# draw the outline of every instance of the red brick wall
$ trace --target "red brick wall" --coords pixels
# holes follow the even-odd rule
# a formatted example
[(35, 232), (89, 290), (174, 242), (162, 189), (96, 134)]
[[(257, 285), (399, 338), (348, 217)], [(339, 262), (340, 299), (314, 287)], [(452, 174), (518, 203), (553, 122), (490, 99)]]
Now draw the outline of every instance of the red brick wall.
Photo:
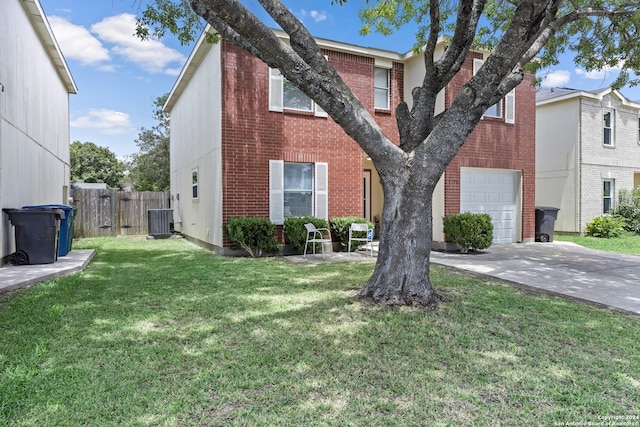
[[(222, 42), (223, 89), (222, 112), (223, 224), (236, 215), (269, 217), (269, 160), (280, 160), (298, 162), (327, 162), (329, 169), (329, 192), (328, 207), (330, 216), (363, 215), (363, 152), (331, 118), (315, 116), (309, 113), (289, 111), (281, 112), (269, 112), (269, 69), (267, 65), (228, 42)], [(371, 112), (391, 138), (397, 140), (394, 115), (390, 113), (373, 113), (374, 93), (373, 83), (374, 69), (374, 59), (339, 52), (327, 51), (328, 60), (362, 102)], [(396, 64), (392, 71), (394, 97), (391, 105), (396, 105), (400, 99), (403, 77), (402, 64)]]
[[(535, 231), (535, 89), (532, 85), (533, 76), (526, 75), (524, 80), (515, 90), (515, 124), (506, 124), (503, 119), (489, 117), (482, 119), (445, 172), (445, 215), (458, 213), (460, 208), (460, 167), (492, 168), (522, 171), (523, 202), (522, 239), (534, 238)], [(454, 96), (458, 93), (464, 82), (471, 78), (474, 54), (470, 54), (457, 78), (446, 88), (446, 102), (449, 106)], [(475, 58), (482, 58), (478, 53)]]

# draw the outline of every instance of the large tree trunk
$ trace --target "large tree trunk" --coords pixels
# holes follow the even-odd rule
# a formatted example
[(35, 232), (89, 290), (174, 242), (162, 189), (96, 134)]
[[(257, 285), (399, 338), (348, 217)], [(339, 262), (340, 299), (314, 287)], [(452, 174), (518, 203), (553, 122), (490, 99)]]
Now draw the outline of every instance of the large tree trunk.
[(388, 175), (381, 173), (381, 181), (384, 192), (384, 200), (380, 236), (380, 248), (374, 273), (360, 292), (361, 297), (369, 298), (378, 303), (393, 305), (431, 306), (437, 304), (440, 298), (434, 290), (430, 281), (429, 268), (432, 243), (432, 194), (438, 179), (429, 178), (425, 170), (419, 171), (409, 169)]

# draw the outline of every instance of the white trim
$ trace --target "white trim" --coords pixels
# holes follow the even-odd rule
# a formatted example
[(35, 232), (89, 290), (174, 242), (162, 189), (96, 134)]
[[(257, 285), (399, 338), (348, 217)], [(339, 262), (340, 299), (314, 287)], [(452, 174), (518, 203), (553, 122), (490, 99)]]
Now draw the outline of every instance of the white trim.
[(515, 87), (505, 97), (505, 123), (510, 124), (515, 124)]
[(78, 90), (75, 82), (60, 47), (42, 7), (39, 0), (22, 0), (20, 2), (25, 10), (32, 25), (38, 34), (59, 77), (63, 83), (68, 93), (72, 94), (76, 94)]
[(278, 160), (270, 160), (269, 163), (269, 217), (271, 222), (277, 225), (282, 225), (284, 222), (284, 161)]
[(280, 72), (277, 68), (269, 68), (269, 111), (282, 112), (284, 104), (284, 78)]
[[(615, 110), (608, 108), (603, 108), (603, 135), (602, 133), (603, 138), (602, 142), (603, 146), (608, 147), (615, 147), (615, 123), (616, 119)], [(610, 144), (605, 143), (604, 132), (606, 129), (610, 129)], [(610, 113), (610, 126), (606, 127), (604, 124), (604, 116), (608, 113)]]
[[(191, 186), (192, 190), (191, 194), (192, 196), (192, 200), (195, 201), (199, 200), (200, 191), (199, 186), (200, 179), (199, 178), (199, 169), (198, 167), (194, 167), (191, 171)], [(194, 180), (194, 173), (195, 175), (195, 183)], [(194, 188), (195, 190), (195, 197), (194, 194)]]
[(314, 176), (315, 184), (315, 201), (314, 205), (316, 217), (328, 220), (328, 163), (324, 162), (317, 162), (315, 165), (315, 172)]
[[(391, 69), (389, 68), (377, 67), (377, 65), (374, 69), (374, 77), (373, 81), (374, 85), (374, 109), (381, 110), (390, 110), (391, 98)], [(386, 106), (380, 106), (376, 105), (376, 91), (385, 89), (386, 93)], [(376, 83), (376, 70), (382, 70), (386, 72), (386, 86), (378, 86)]]

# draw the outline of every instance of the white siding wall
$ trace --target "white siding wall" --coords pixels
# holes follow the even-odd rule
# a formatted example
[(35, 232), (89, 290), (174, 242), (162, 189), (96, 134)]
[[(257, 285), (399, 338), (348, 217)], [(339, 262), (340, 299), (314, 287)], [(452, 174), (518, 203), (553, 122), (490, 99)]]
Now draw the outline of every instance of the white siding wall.
[[(170, 112), (171, 122), (171, 190), (176, 230), (194, 238), (215, 246), (222, 247), (223, 240), (222, 221), (222, 186), (221, 119), (221, 59), (220, 44), (209, 45), (209, 50)], [(191, 172), (196, 166), (199, 171), (199, 197), (197, 201), (192, 200)]]
[(536, 181), (535, 202), (536, 206), (552, 206), (560, 209), (555, 225), (555, 231), (577, 232), (579, 227), (578, 216), (579, 212), (578, 183), (580, 157), (579, 152), (580, 112), (579, 101), (574, 99), (564, 102), (558, 102), (537, 107), (536, 114)]
[[(0, 207), (4, 208), (35, 204), (54, 203), (66, 203), (65, 197), (69, 182), (69, 123), (68, 90), (60, 78), (47, 51), (19, 0), (1, 0), (0, 8), (0, 82), (5, 88), (0, 94)], [(6, 215), (2, 214), (0, 221), (0, 259), (14, 252), (13, 231)]]
[[(588, 224), (593, 218), (602, 214), (603, 206), (603, 179), (615, 179), (614, 207), (618, 198), (618, 194), (621, 189), (632, 189), (634, 184), (634, 173), (640, 171), (640, 146), (638, 142), (638, 109), (626, 107), (619, 102), (619, 98), (613, 94), (605, 95), (602, 101), (587, 99), (583, 99), (582, 106), (582, 129), (581, 133), (582, 143), (582, 169), (580, 191), (580, 195), (582, 202), (582, 209), (579, 221), (579, 231), (583, 232)], [(603, 113), (604, 109), (610, 109), (614, 111), (614, 146), (603, 146)]]

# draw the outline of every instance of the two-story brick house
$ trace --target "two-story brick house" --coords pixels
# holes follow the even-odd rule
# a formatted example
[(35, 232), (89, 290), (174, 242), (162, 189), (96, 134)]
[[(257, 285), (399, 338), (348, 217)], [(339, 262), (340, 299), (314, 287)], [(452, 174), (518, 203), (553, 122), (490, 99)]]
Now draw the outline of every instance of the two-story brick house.
[[(366, 155), (327, 114), (275, 70), (228, 42), (210, 44), (200, 39), (166, 101), (165, 110), (171, 114), (171, 189), (176, 229), (201, 244), (219, 252), (225, 245), (221, 226), (234, 216), (263, 216), (280, 226), (286, 216), (312, 215), (323, 218), (350, 215), (363, 216), (372, 220), (381, 215), (383, 198), (378, 175)], [(530, 77), (508, 97), (489, 111), (446, 172), (434, 196), (434, 241), (444, 241), (441, 216), (466, 210), (487, 212), (492, 215), (497, 231), (495, 241), (522, 241), (534, 238), (534, 93)], [(394, 109), (424, 77), (424, 65), (419, 56), (351, 45), (323, 39), (316, 39), (329, 61), (392, 140), (398, 140)], [(476, 53), (469, 58), (456, 78), (439, 97), (439, 110), (445, 108), (482, 60), (482, 53)], [(285, 40), (286, 34), (276, 31)]]
[(590, 91), (562, 88), (538, 90), (536, 105), (536, 204), (560, 208), (554, 229), (560, 232), (583, 233), (588, 223), (595, 217), (609, 213), (616, 203), (619, 189), (631, 189), (640, 184), (640, 105), (629, 100), (616, 90), (609, 88)]

